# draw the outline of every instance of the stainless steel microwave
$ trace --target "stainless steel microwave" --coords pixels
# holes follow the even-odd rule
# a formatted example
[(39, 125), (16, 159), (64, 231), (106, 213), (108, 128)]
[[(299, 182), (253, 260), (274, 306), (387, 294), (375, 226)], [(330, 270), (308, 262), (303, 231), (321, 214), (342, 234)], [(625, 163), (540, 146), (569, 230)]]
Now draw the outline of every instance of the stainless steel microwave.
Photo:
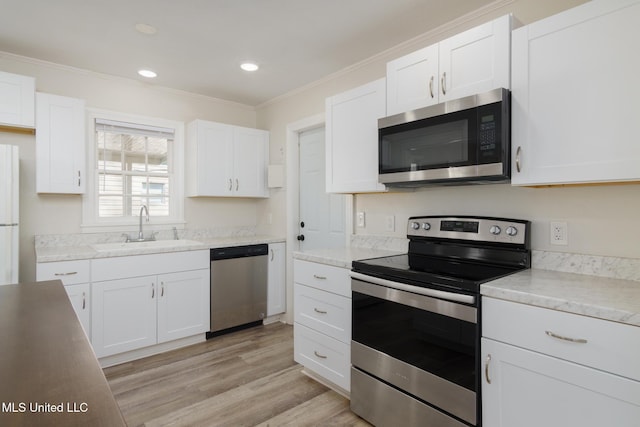
[(510, 91), (501, 88), (484, 93), (458, 99), (400, 114), (378, 119), (379, 149), (379, 181), (389, 186), (417, 186), (433, 184), (456, 184), (490, 182), (507, 182), (510, 178)]

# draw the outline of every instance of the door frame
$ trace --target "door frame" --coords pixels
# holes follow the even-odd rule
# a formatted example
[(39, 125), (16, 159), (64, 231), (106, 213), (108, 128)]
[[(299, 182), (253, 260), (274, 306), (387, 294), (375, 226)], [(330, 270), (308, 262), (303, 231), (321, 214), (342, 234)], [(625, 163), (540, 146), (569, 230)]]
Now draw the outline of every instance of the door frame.
[[(287, 125), (286, 130), (286, 186), (287, 190), (286, 201), (286, 261), (287, 301), (286, 322), (293, 325), (293, 252), (299, 251), (299, 243), (296, 238), (299, 232), (299, 136), (301, 132), (324, 126), (326, 122), (324, 112), (300, 120)], [(351, 237), (354, 231), (353, 225), (354, 199), (353, 194), (345, 194), (345, 247), (349, 246)]]

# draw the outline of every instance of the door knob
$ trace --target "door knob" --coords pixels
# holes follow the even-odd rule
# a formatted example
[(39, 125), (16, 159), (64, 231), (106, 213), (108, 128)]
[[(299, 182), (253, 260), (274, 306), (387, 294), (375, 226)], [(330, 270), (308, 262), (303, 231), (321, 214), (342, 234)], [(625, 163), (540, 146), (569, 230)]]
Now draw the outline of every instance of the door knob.
[(302, 235), (298, 235), (297, 238), (298, 241), (303, 241), (305, 240), (305, 236), (301, 234)]

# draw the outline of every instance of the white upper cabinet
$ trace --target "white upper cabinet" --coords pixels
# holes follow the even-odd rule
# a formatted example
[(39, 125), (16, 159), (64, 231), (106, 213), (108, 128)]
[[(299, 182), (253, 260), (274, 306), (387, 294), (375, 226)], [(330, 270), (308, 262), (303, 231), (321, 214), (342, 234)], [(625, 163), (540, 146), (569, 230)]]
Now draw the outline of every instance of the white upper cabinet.
[(388, 63), (387, 68), (387, 115), (393, 115), (438, 103), (439, 95), (439, 50), (437, 44), (422, 49)]
[(638, 79), (640, 75), (640, 5), (638, 1), (614, 0), (608, 1), (593, 1), (513, 31), (512, 70), (512, 185), (542, 185), (634, 181), (640, 180), (640, 149), (637, 126), (640, 110), (637, 103), (640, 98)]
[(13, 74), (0, 71), (0, 125), (14, 126), (18, 127), (35, 128), (35, 79), (31, 77)]
[(36, 192), (41, 193), (55, 193), (82, 194), (85, 190), (85, 167), (86, 163), (85, 154), (85, 104), (84, 100), (42, 93), (38, 92), (36, 96), (36, 114), (37, 118), (36, 129)]
[(506, 15), (449, 38), (441, 42), (392, 61), (387, 64), (387, 115), (393, 115), (450, 100), (485, 92), (497, 88), (510, 88), (510, 41), (512, 25), (512, 15)]
[(341, 193), (352, 193), (385, 191), (385, 185), (378, 183), (378, 119), (384, 117), (386, 109), (385, 84), (385, 79), (380, 79), (326, 99), (326, 192)]
[(187, 196), (254, 197), (268, 197), (267, 176), (269, 135), (267, 131), (200, 120), (189, 123), (186, 150), (186, 155)]

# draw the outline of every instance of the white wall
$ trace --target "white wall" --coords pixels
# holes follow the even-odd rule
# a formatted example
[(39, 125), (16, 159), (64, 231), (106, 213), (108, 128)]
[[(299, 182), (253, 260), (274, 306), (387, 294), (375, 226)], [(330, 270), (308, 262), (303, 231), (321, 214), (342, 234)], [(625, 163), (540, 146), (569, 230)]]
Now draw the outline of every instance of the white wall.
[[(0, 70), (36, 77), (36, 91), (86, 99), (86, 106), (103, 109), (187, 122), (197, 118), (251, 127), (256, 127), (256, 111), (252, 107), (179, 91), (160, 88), (144, 82), (112, 77), (7, 54), (0, 52)], [(82, 219), (82, 197), (78, 195), (38, 195), (35, 191), (35, 136), (0, 132), (0, 144), (19, 145), (20, 152), (20, 281), (35, 281), (35, 266), (34, 235), (50, 234), (79, 233)], [(233, 226), (255, 226), (257, 222), (257, 209), (258, 201), (246, 199), (216, 198), (188, 198), (185, 202), (185, 219), (189, 228), (199, 228)]]

